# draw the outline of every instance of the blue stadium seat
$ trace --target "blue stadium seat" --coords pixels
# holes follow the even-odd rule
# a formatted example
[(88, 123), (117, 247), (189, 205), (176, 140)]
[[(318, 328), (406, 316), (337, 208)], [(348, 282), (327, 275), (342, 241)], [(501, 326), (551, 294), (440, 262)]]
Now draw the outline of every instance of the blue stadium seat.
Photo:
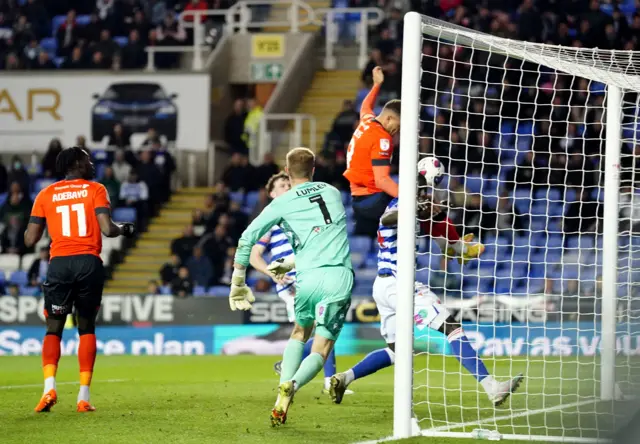
[(0, 284), (4, 284), (5, 282), (5, 274), (4, 270), (0, 270)]
[(12, 272), (9, 278), (9, 282), (13, 283), (14, 284), (22, 286), (26, 286), (28, 283), (28, 276), (26, 271), (19, 270)]
[(112, 39), (121, 47), (123, 47), (127, 45), (128, 43), (128, 37), (124, 36), (116, 36)]
[(244, 193), (241, 191), (237, 191), (235, 192), (231, 192), (229, 193), (230, 199), (231, 201), (236, 202), (242, 205), (244, 201)]
[(57, 39), (53, 37), (46, 37), (48, 38), (43, 38), (40, 42), (40, 47), (46, 52), (50, 52), (55, 53), (57, 49)]
[(225, 297), (229, 295), (229, 287), (227, 286), (215, 286), (210, 288), (209, 287), (208, 292), (211, 296), (218, 297)]
[(132, 208), (121, 207), (117, 208), (113, 212), (113, 220), (117, 222), (135, 222), (137, 217), (137, 213), (136, 209)]
[(26, 286), (20, 286), (20, 295), (25, 296), (36, 296), (40, 295), (41, 291), (40, 287), (34, 286), (36, 287), (32, 286), (24, 285)]
[(46, 179), (42, 178), (44, 179), (37, 179), (34, 184), (34, 190), (36, 193), (40, 191), (46, 187), (54, 183), (56, 181), (53, 179)]
[(202, 296), (206, 295), (206, 288), (202, 286), (195, 286), (193, 290), (193, 295), (196, 296)]
[(482, 176), (467, 176), (464, 182), (465, 188), (472, 193), (481, 193), (483, 185), (483, 180)]
[(163, 286), (159, 287), (160, 294), (164, 295), (168, 295), (171, 294), (171, 290), (170, 286), (166, 285), (167, 286)]
[(258, 202), (259, 198), (259, 192), (255, 191), (251, 191), (246, 194), (245, 201), (245, 205), (251, 209), (255, 208)]
[(91, 16), (89, 15), (78, 15), (76, 18), (76, 23), (80, 26), (84, 26), (89, 24), (91, 20)]
[(365, 254), (369, 253), (372, 249), (372, 242), (371, 238), (364, 236), (355, 236), (349, 239), (351, 251)]
[(64, 63), (65, 59), (64, 57), (54, 57), (53, 60), (53, 62), (58, 68)]
[(52, 36), (55, 37), (58, 29), (65, 21), (67, 16), (63, 15), (58, 15), (53, 17), (51, 24), (52, 24)]

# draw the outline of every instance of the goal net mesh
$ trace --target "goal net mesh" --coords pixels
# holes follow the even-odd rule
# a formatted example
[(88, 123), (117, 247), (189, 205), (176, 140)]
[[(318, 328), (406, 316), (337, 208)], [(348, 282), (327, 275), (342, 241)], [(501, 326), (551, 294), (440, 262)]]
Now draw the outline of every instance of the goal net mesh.
[[(640, 150), (640, 99), (639, 54), (542, 45), (491, 36), (424, 17), (420, 98), (419, 156), (435, 155), (446, 167), (447, 176), (437, 191), (448, 202), (449, 215), (463, 235), (473, 234), (486, 248), (480, 259), (460, 266), (456, 260), (445, 260), (436, 242), (420, 234), (415, 280), (429, 284), (463, 328), (491, 375), (501, 382), (523, 372), (525, 379), (518, 391), (503, 405), (495, 409), (481, 385), (457, 362), (445, 337), (430, 330), (415, 330), (413, 413), (422, 432), (472, 432), (478, 429), (525, 437), (579, 439), (601, 438), (613, 429), (615, 402), (598, 402), (600, 391), (600, 316), (603, 266), (617, 268), (617, 321), (616, 396), (628, 395), (638, 389), (640, 302), (640, 198), (636, 164)], [(603, 263), (604, 172), (607, 84), (623, 87), (621, 164), (619, 210), (618, 263)]]

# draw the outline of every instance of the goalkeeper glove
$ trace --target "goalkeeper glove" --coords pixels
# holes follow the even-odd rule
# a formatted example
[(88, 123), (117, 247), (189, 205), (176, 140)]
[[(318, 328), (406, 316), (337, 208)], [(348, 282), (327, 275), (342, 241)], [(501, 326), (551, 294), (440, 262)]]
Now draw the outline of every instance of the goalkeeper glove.
[(245, 283), (246, 270), (234, 269), (232, 276), (229, 298), (230, 309), (233, 311), (240, 310), (248, 310), (251, 308), (251, 304), (256, 300), (250, 288)]
[(122, 235), (128, 238), (130, 238), (134, 236), (135, 232), (135, 225), (132, 223), (123, 223), (119, 224)]
[(485, 249), (484, 245), (480, 243), (471, 244), (474, 238), (474, 233), (469, 233), (460, 240), (462, 249), (460, 255), (457, 255), (455, 249), (450, 245), (447, 250), (446, 255), (451, 258), (456, 257), (460, 265), (464, 265), (466, 263), (471, 260), (478, 259)]
[(279, 280), (283, 280), (287, 273), (295, 268), (295, 261), (293, 256), (289, 256), (270, 263), (267, 267), (268, 271)]

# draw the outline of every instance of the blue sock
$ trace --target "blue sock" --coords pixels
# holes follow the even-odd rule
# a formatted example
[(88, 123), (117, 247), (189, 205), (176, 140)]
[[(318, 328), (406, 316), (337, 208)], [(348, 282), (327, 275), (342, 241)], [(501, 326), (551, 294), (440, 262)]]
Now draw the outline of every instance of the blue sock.
[(462, 328), (460, 327), (449, 334), (447, 338), (454, 355), (460, 362), (462, 366), (480, 382), (489, 375), (489, 373), (481, 359), (478, 356), (476, 351), (471, 345)]
[[(351, 370), (347, 372), (347, 385), (353, 380), (359, 379), (393, 365), (394, 361), (394, 352), (387, 348), (376, 350), (370, 353), (362, 360), (354, 366)], [(351, 373), (353, 376), (351, 379)]]
[(307, 341), (304, 347), (302, 358), (303, 360), (310, 355), (313, 343), (313, 338)]
[(325, 378), (329, 378), (335, 374), (336, 372), (336, 362), (335, 351), (333, 348), (332, 350), (328, 356), (324, 364), (324, 374)]

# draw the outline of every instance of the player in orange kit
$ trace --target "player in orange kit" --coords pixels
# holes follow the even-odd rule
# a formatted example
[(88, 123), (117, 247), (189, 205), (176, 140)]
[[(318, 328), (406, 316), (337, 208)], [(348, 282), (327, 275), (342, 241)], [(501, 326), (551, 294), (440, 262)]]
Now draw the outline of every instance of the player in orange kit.
[(344, 174), (350, 183), (354, 214), (356, 225), (354, 234), (376, 237), (379, 220), (390, 201), (398, 196), (398, 185), (390, 176), (390, 164), (393, 152), (393, 137), (400, 130), (400, 100), (392, 100), (387, 102), (379, 115), (375, 117), (373, 110), (380, 87), (384, 80), (383, 68), (377, 67), (373, 70), (373, 87), (364, 100), (360, 112), (360, 122), (349, 144), (347, 152), (347, 168)]
[(111, 218), (111, 207), (107, 191), (103, 185), (92, 181), (95, 171), (89, 155), (83, 148), (71, 147), (61, 151), (56, 160), (56, 169), (66, 178), (43, 189), (35, 199), (25, 237), (25, 246), (30, 247), (39, 242), (46, 226), (51, 238), (50, 261), (43, 287), (45, 304), (46, 330), (42, 352), (42, 361), (44, 377), (44, 394), (35, 409), (36, 412), (48, 412), (57, 401), (55, 377), (61, 352), (60, 343), (66, 319), (75, 305), (78, 317), (80, 386), (77, 402), (77, 412), (86, 412), (96, 410), (89, 402), (89, 391), (96, 354), (95, 320), (101, 303), (104, 280), (104, 271), (100, 255), (102, 247), (102, 234), (108, 237), (126, 236), (131, 237), (135, 230), (132, 223), (115, 224)]

